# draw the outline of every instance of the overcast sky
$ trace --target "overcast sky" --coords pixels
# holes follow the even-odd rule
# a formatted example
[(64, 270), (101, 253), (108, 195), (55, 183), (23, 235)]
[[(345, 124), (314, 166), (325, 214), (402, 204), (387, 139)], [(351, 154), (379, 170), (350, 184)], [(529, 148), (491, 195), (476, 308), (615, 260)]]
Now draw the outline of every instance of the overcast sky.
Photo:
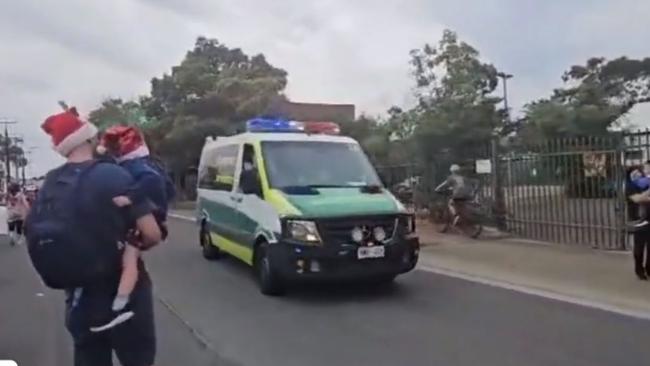
[[(60, 162), (49, 149), (49, 140), (38, 128), (47, 115), (58, 111), (57, 100), (64, 99), (86, 113), (108, 96), (131, 98), (147, 92), (151, 77), (160, 75), (181, 60), (198, 35), (217, 38), (231, 47), (241, 47), (249, 54), (263, 52), (271, 63), (289, 72), (288, 96), (297, 101), (356, 103), (358, 112), (381, 113), (393, 104), (402, 105), (410, 102), (409, 50), (438, 40), (444, 27), (455, 30), (500, 69), (516, 75), (509, 85), (513, 107), (517, 110), (527, 101), (544, 96), (561, 83), (560, 76), (569, 65), (583, 62), (591, 56), (616, 57), (622, 55), (633, 57), (650, 56), (647, 41), (650, 37), (650, 0), (575, 0), (571, 1), (505, 0), (380, 0), (123, 0), (101, 1), (75, 0), (41, 1), (33, 0), (3, 0), (0, 15), (0, 116), (18, 120), (19, 124), (11, 127), (12, 133), (24, 136), (27, 146), (35, 146), (33, 173), (41, 173)], [(650, 113), (650, 108), (644, 108), (646, 113), (635, 112), (634, 120), (638, 123)]]

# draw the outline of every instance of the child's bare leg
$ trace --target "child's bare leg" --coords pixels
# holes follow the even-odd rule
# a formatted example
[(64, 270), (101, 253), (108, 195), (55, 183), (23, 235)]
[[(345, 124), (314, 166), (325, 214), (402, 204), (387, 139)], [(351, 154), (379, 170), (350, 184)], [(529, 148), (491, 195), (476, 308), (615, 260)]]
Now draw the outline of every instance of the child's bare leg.
[(132, 204), (131, 200), (126, 196), (117, 196), (112, 199), (115, 205), (119, 207), (123, 207), (128, 206)]
[(117, 294), (113, 304), (113, 310), (116, 311), (122, 310), (126, 305), (128, 303), (129, 297), (135, 287), (138, 277), (138, 259), (140, 255), (140, 250), (134, 246), (126, 244), (122, 258), (122, 271)]

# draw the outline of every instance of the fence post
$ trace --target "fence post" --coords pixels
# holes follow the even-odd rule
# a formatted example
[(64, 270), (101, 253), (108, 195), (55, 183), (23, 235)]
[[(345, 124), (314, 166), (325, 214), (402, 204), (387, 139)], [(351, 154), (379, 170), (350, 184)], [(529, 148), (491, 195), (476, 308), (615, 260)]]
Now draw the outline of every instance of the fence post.
[(494, 216), (497, 228), (502, 231), (508, 230), (507, 228), (505, 217), (505, 200), (501, 175), (500, 170), (501, 172), (499, 153), (499, 145), (498, 136), (492, 138), (491, 143), (491, 160), (492, 165), (491, 184), (493, 203), (492, 211)]
[(625, 195), (625, 187), (627, 179), (627, 174), (626, 170), (625, 157), (626, 146), (625, 133), (623, 133), (621, 139), (616, 144), (615, 156), (616, 157), (614, 178), (615, 180), (614, 185), (616, 194), (615, 213), (617, 240), (618, 249), (623, 250), (628, 249), (627, 242), (628, 236), (626, 228), (627, 224), (627, 198)]

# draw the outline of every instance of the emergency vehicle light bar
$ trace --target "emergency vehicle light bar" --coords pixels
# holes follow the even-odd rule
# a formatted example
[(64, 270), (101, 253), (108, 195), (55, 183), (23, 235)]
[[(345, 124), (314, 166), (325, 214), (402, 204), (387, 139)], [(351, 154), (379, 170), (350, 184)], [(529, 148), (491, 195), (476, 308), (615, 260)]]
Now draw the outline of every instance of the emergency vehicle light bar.
[(260, 118), (255, 118), (250, 120), (246, 122), (247, 131), (250, 132), (303, 132), (304, 128), (303, 124), (299, 122), (286, 120), (282, 119)]
[(325, 134), (336, 135), (340, 134), (340, 129), (339, 125), (333, 122), (308, 122), (292, 121), (283, 119), (261, 118), (255, 118), (246, 122), (247, 132), (285, 132), (292, 132), (314, 134)]

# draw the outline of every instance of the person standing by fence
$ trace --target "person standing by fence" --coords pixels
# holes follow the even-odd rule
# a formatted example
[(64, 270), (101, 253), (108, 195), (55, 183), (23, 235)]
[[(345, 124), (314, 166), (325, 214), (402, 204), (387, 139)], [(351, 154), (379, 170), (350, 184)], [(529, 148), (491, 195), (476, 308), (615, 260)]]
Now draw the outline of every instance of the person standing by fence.
[[(625, 194), (628, 200), (627, 211), (628, 221), (635, 221), (641, 218), (641, 213), (650, 211), (650, 195), (640, 187), (633, 182), (635, 176), (641, 174), (650, 175), (650, 160), (643, 165), (643, 174), (640, 169), (635, 167), (628, 170), (626, 176)], [(641, 280), (647, 280), (650, 273), (650, 256), (648, 252), (650, 251), (650, 225), (635, 227), (632, 231), (634, 246), (633, 250), (635, 274)]]

